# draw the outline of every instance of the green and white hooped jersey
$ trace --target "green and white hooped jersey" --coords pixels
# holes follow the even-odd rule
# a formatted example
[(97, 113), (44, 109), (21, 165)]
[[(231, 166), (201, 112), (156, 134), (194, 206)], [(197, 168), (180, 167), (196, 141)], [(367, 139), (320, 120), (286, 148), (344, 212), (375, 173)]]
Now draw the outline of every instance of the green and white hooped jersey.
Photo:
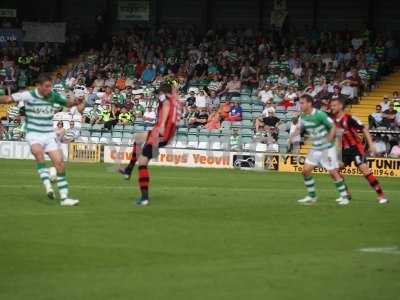
[(44, 97), (40, 95), (36, 89), (30, 91), (26, 91), (12, 94), (12, 99), (16, 102), (23, 101), (25, 106), (26, 120), (26, 132), (50, 133), (54, 132), (53, 123), (53, 119), (54, 113), (53, 106), (57, 104), (61, 106), (67, 106), (67, 99), (54, 91), (48, 95)]
[(328, 142), (327, 139), (330, 130), (335, 126), (332, 120), (326, 113), (321, 111), (314, 108), (310, 114), (302, 113), (300, 117), (300, 126), (306, 133), (309, 137), (311, 141), (312, 145), (312, 149), (317, 150), (322, 150), (327, 149), (334, 146), (334, 142)]

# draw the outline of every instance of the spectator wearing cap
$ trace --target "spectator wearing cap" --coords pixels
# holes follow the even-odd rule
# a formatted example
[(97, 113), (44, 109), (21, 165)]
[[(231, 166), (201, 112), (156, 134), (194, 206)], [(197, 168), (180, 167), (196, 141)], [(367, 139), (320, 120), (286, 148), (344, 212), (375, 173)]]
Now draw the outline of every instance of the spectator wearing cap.
[(229, 121), (234, 122), (243, 120), (242, 119), (242, 113), (243, 111), (239, 101), (236, 101), (232, 107), (231, 107), (229, 115), (227, 119), (225, 120)]

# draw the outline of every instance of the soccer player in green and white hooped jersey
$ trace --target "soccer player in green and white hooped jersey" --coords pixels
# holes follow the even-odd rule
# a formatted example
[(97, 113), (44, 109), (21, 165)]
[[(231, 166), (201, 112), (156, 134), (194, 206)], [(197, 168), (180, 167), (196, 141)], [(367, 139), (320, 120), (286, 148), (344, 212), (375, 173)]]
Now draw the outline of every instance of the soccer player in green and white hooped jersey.
[(300, 97), (300, 107), (301, 111), (300, 122), (300, 129), (306, 133), (311, 141), (312, 146), (306, 158), (303, 170), (304, 181), (308, 195), (304, 198), (297, 201), (302, 204), (311, 204), (317, 201), (315, 186), (315, 182), (312, 173), (313, 169), (317, 166), (322, 166), (328, 171), (335, 182), (336, 188), (340, 195), (338, 204), (343, 205), (349, 204), (349, 195), (348, 190), (343, 178), (339, 172), (339, 165), (335, 143), (336, 133), (336, 127), (327, 114), (313, 107), (313, 98), (306, 94)]
[(73, 206), (78, 204), (79, 200), (68, 198), (68, 185), (65, 175), (65, 169), (63, 159), (63, 155), (56, 138), (53, 126), (53, 104), (58, 104), (66, 107), (77, 106), (79, 111), (83, 111), (84, 107), (84, 102), (78, 102), (71, 98), (67, 99), (56, 92), (52, 91), (52, 85), (51, 78), (46, 75), (39, 75), (37, 82), (37, 86), (34, 90), (15, 93), (10, 96), (0, 96), (0, 104), (23, 101), (25, 105), (26, 119), (26, 139), (29, 143), (31, 147), (31, 151), (36, 160), (38, 173), (46, 189), (46, 192), (49, 198), (54, 198), (54, 194), (49, 177), (49, 172), (46, 167), (44, 157), (45, 153), (50, 157), (57, 172), (57, 185), (61, 200), (61, 206)]

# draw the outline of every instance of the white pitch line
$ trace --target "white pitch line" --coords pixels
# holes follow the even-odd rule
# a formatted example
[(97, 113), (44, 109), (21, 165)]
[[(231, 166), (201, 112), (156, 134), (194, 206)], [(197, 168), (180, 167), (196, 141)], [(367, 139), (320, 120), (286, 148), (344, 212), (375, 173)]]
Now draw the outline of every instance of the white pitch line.
[(380, 247), (366, 248), (362, 248), (358, 251), (370, 253), (374, 253), (389, 254), (400, 255), (400, 248), (397, 246), (392, 246), (390, 247)]

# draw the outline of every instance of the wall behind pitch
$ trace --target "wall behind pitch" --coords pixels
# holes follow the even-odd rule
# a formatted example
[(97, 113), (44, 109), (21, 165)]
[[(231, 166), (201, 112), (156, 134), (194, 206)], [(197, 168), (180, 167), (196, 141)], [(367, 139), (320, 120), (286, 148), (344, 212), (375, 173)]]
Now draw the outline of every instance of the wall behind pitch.
[(317, 7), (317, 27), (321, 30), (343, 30), (347, 26), (350, 31), (357, 31), (365, 29), (366, 24), (368, 19), (368, 1), (362, 0), (337, 0), (333, 1), (319, 1)]

